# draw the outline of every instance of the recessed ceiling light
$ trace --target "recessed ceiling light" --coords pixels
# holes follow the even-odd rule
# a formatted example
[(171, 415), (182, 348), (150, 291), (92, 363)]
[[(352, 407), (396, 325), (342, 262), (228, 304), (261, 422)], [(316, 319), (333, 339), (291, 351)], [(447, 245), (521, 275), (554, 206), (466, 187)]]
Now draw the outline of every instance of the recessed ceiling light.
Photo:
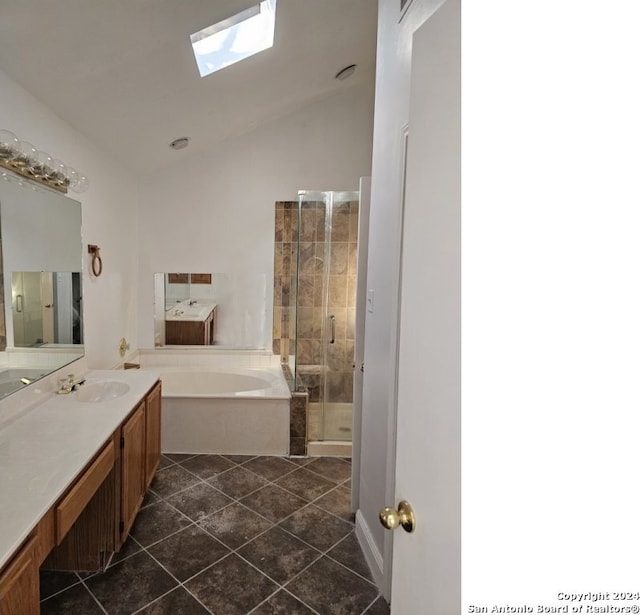
[(189, 138), (187, 137), (182, 137), (173, 141), (169, 144), (172, 149), (177, 150), (183, 149), (187, 147), (189, 143)]
[(348, 78), (353, 75), (356, 69), (357, 64), (351, 64), (341, 69), (334, 77), (339, 80), (344, 80)]

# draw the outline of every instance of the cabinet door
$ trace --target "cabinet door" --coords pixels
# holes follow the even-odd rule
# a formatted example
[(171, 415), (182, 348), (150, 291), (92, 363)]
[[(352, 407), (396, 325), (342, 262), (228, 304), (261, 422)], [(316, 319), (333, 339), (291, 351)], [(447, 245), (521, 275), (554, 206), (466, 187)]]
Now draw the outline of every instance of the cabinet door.
[(132, 415), (123, 425), (121, 445), (122, 452), (121, 523), (121, 538), (124, 539), (129, 532), (143, 498), (146, 485), (145, 480), (145, 402), (143, 401), (136, 409)]
[(146, 406), (146, 443), (145, 486), (148, 488), (151, 482), (160, 462), (161, 448), (161, 384), (159, 381), (150, 392), (147, 397)]
[(36, 615), (40, 614), (39, 595), (39, 567), (36, 556), (36, 538), (32, 538), (18, 553), (0, 577), (0, 615)]

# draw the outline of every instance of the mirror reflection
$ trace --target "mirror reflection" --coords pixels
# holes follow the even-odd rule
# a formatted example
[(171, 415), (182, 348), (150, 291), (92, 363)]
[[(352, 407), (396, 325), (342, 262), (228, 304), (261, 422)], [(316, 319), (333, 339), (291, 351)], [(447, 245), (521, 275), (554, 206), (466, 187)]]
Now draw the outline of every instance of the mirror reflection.
[(81, 273), (77, 272), (56, 272), (12, 272), (12, 310), (14, 346), (30, 348), (55, 345), (83, 344), (83, 334), (81, 313), (82, 307)]
[(271, 342), (271, 315), (267, 313), (268, 298), (273, 292), (273, 286), (264, 273), (224, 273), (163, 272), (154, 274), (154, 346), (212, 346), (218, 349), (265, 349)]
[(156, 274), (156, 314), (155, 319), (156, 329), (155, 333), (156, 345), (190, 345), (209, 346), (216, 343), (216, 315), (217, 309), (216, 296), (223, 296), (225, 291), (224, 276), (207, 273), (172, 273)]
[(82, 264), (81, 211), (80, 203), (50, 189), (28, 182), (8, 171), (2, 171), (4, 181), (0, 181), (1, 268), (3, 280), (3, 292), (0, 297), (0, 398), (27, 386), (36, 380), (83, 356)]

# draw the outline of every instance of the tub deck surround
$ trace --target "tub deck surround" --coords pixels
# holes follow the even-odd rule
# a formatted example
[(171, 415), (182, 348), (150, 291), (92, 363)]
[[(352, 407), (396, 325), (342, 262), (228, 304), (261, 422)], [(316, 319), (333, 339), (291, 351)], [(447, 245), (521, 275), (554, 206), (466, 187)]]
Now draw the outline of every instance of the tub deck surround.
[(287, 455), (290, 451), (290, 391), (282, 372), (279, 357), (263, 352), (239, 351), (233, 352), (223, 351), (195, 352), (191, 350), (167, 352), (163, 349), (156, 352), (141, 351), (138, 358), (142, 369), (152, 369), (160, 373), (163, 387), (162, 451), (169, 453)]
[(37, 524), (110, 437), (131, 411), (147, 393), (159, 378), (159, 373), (152, 371), (131, 371), (93, 370), (84, 374), (87, 384), (108, 381), (125, 382), (129, 387), (128, 391), (115, 399), (98, 402), (79, 402), (75, 392), (63, 396), (49, 392), (41, 396), (38, 403), (17, 414), (0, 426), (0, 495), (0, 568), (4, 565)]
[(188, 370), (183, 367), (163, 367), (161, 373), (164, 388), (163, 397), (196, 397), (239, 398), (246, 397), (268, 399), (290, 399), (290, 393), (279, 368), (218, 368), (212, 367), (206, 368), (194, 367)]

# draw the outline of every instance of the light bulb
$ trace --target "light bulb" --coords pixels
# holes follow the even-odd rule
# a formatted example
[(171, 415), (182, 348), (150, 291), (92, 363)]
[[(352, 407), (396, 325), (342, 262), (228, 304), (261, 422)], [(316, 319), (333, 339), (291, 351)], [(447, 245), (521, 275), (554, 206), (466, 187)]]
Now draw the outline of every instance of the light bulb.
[(57, 159), (53, 159), (52, 164), (52, 169), (51, 180), (54, 181), (57, 186), (64, 186), (67, 180), (66, 175), (66, 166), (61, 160)]
[(42, 151), (38, 151), (37, 159), (30, 168), (30, 170), (36, 177), (46, 179), (51, 175), (52, 169), (52, 164), (53, 160), (51, 156), (47, 153)]
[(70, 184), (70, 189), (77, 193), (82, 193), (87, 191), (89, 186), (89, 180), (85, 175), (81, 173), (77, 173), (77, 180), (73, 183)]
[(34, 145), (26, 141), (20, 141), (19, 144), (18, 153), (16, 157), (12, 162), (15, 166), (28, 169), (32, 167), (37, 161), (37, 157), (38, 153)]
[(10, 131), (4, 129), (0, 129), (0, 160), (12, 160), (18, 154), (19, 148), (19, 141), (15, 134)]
[(72, 166), (67, 166), (66, 174), (67, 178), (66, 184), (69, 188), (73, 190), (75, 185), (77, 184), (78, 178), (78, 173)]

